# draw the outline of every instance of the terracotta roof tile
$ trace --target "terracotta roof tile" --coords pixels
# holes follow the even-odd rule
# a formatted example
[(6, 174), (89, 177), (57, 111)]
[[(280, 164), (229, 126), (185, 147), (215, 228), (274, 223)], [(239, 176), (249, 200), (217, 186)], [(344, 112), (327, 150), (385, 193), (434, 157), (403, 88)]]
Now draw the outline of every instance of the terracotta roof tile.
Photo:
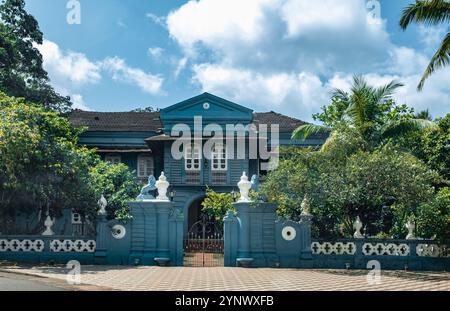
[[(69, 114), (69, 118), (73, 126), (79, 127), (82, 126), (88, 127), (88, 131), (156, 131), (163, 127), (159, 116), (159, 112), (94, 112), (78, 110), (75, 110)], [(291, 132), (299, 126), (307, 123), (306, 122), (271, 111), (271, 112), (254, 113), (254, 122), (257, 124), (279, 124), (280, 132), (282, 133)]]

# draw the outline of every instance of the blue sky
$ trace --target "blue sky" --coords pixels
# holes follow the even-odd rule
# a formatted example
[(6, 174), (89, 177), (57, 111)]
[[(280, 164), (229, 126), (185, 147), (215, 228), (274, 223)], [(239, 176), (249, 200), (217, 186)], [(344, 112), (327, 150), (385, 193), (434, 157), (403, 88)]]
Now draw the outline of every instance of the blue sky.
[(319, 2), (307, 0), (202, 0), (195, 1), (131, 0), (81, 0), (81, 24), (70, 25), (66, 21), (68, 0), (26, 0), (27, 8), (37, 19), (46, 40), (40, 49), (53, 84), (58, 91), (71, 96), (77, 107), (96, 111), (126, 111), (140, 107), (162, 108), (207, 91), (259, 111), (273, 110), (311, 122), (311, 115), (329, 102), (330, 92), (334, 87), (348, 88), (353, 73), (364, 74), (371, 83), (378, 85), (394, 79), (402, 81), (405, 85), (396, 96), (397, 101), (412, 106), (417, 110), (429, 108), (434, 117), (450, 112), (450, 68), (442, 69), (428, 81), (423, 92), (416, 92), (416, 86), (429, 58), (445, 33), (446, 26), (428, 28), (415, 26), (404, 32), (399, 29), (398, 20), (402, 9), (413, 0), (380, 0), (381, 15), (369, 19), (366, 0), (324, 0)]

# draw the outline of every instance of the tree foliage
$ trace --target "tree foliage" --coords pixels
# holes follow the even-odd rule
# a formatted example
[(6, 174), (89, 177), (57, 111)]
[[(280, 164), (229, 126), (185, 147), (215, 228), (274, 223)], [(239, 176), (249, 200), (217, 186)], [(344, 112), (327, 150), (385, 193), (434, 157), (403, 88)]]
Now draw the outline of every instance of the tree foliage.
[(133, 201), (139, 193), (140, 189), (140, 184), (136, 176), (126, 165), (122, 163), (114, 165), (107, 162), (97, 161), (97, 164), (90, 169), (90, 175), (93, 181), (94, 189), (98, 196), (104, 195), (104, 196), (108, 203), (107, 210), (109, 217), (123, 220), (130, 219), (131, 217), (128, 206), (128, 202)]
[(97, 202), (103, 193), (109, 202), (109, 209), (111, 218), (119, 209), (118, 216), (126, 215), (126, 200), (134, 199), (139, 189), (139, 185), (134, 176), (125, 165), (113, 165), (102, 162), (94, 152), (78, 145), (78, 136), (83, 130), (73, 128), (67, 119), (47, 110), (41, 106), (26, 102), (22, 99), (12, 98), (0, 92), (0, 220), (14, 219), (17, 212), (30, 213), (45, 213), (49, 212), (56, 217), (61, 214), (62, 209), (67, 208), (73, 209), (85, 216), (93, 219), (98, 209)]
[[(406, 7), (403, 12), (400, 21), (400, 25), (403, 30), (406, 30), (409, 25), (413, 23), (421, 23), (429, 25), (436, 25), (442, 23), (448, 23), (450, 20), (450, 2), (447, 0), (416, 0), (416, 2)], [(445, 36), (438, 49), (433, 56), (423, 74), (418, 86), (419, 91), (423, 89), (426, 80), (438, 69), (444, 67), (450, 63), (450, 30)]]
[(43, 43), (43, 35), (39, 28), (38, 24), (34, 17), (25, 11), (25, 4), (24, 0), (4, 0), (0, 2), (0, 90), (10, 96), (23, 97), (29, 102), (40, 104), (47, 108), (60, 112), (65, 112), (69, 110), (71, 106), (70, 98), (59, 94), (50, 86), (47, 72), (43, 68), (43, 61), (42, 56), (35, 46)]
[(228, 210), (236, 211), (233, 205), (233, 198), (231, 193), (218, 193), (207, 187), (206, 197), (202, 203), (202, 210), (208, 214), (209, 216), (213, 217), (218, 224), (223, 224), (223, 219)]
[[(397, 89), (403, 84), (393, 81), (378, 88), (370, 86), (361, 76), (354, 76), (352, 86), (349, 93), (339, 89), (334, 90), (331, 105), (322, 108), (323, 112), (313, 116), (322, 122), (326, 125), (316, 125), (312, 124), (302, 125), (293, 132), (292, 138), (302, 140), (319, 133), (340, 131), (345, 127), (353, 129), (366, 143), (365, 146), (369, 149), (375, 148), (387, 141), (399, 137), (407, 135), (412, 132), (435, 127), (434, 123), (426, 119), (419, 119), (414, 117), (413, 112), (404, 105), (400, 106), (395, 105), (392, 96)], [(330, 135), (330, 140), (336, 135)]]
[(374, 151), (360, 151), (357, 145), (362, 141), (350, 133), (340, 133), (328, 151), (324, 152), (289, 149), (283, 151), (283, 157), (277, 170), (269, 174), (267, 180), (262, 185), (262, 192), (272, 201), (279, 204), (278, 213), (292, 219), (297, 220), (301, 212), (300, 205), (305, 196), (309, 197), (314, 218), (314, 232), (319, 237), (349, 237), (353, 232), (352, 224), (356, 216), (360, 216), (362, 220), (367, 226), (367, 234), (374, 235), (384, 232), (403, 238), (405, 220), (408, 215), (416, 212), (416, 207), (429, 200), (433, 195), (432, 181), (437, 177), (427, 167), (412, 155), (401, 151), (389, 145)]

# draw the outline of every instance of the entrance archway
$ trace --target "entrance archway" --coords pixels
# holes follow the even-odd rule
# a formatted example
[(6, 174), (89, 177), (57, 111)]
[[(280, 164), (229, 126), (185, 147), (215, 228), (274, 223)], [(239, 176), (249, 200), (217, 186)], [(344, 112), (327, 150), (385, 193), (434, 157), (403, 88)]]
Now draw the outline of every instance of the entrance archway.
[(188, 229), (187, 234), (184, 240), (184, 266), (197, 267), (205, 267), (224, 266), (224, 251), (223, 228), (212, 218), (202, 211), (202, 203), (205, 197), (201, 197), (191, 202), (188, 208), (188, 215), (187, 219)]

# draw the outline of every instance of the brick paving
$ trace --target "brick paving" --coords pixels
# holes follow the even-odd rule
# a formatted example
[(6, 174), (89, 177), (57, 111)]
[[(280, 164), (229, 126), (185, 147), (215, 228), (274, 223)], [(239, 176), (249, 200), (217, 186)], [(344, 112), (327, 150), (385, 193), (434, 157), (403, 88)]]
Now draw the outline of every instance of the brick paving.
[[(271, 290), (282, 291), (329, 291), (353, 291), (357, 290), (368, 291), (450, 291), (450, 272), (417, 272), (395, 271), (382, 271), (380, 284), (369, 285), (367, 281), (367, 271), (355, 270), (311, 270), (289, 269), (271, 269), (267, 268), (253, 269), (216, 267), (206, 268), (172, 267), (139, 267), (95, 266), (82, 266), (82, 272), (81, 279), (82, 283), (101, 288), (126, 291), (151, 291), (155, 290), (168, 291), (222, 291), (226, 290), (259, 291)], [(26, 274), (56, 279), (65, 280), (67, 269), (63, 267), (2, 267), (3, 271)]]

